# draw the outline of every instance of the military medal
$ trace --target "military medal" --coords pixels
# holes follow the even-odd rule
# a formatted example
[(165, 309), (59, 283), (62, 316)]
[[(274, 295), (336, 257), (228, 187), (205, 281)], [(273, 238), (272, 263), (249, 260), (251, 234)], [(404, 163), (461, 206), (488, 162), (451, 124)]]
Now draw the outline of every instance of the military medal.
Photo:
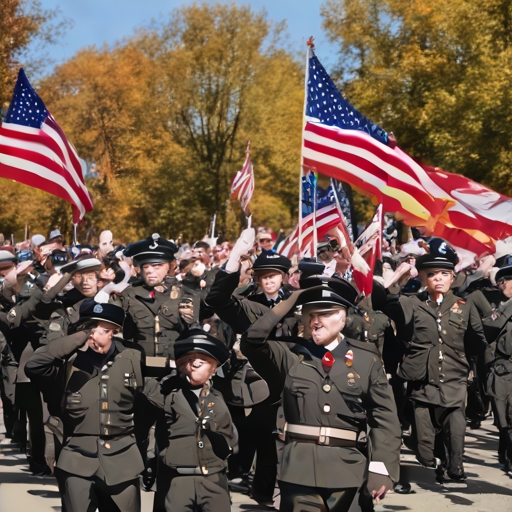
[(352, 366), (354, 357), (353, 352), (354, 351), (350, 350), (345, 354), (345, 360), (346, 364), (348, 367)]
[(322, 366), (324, 370), (324, 371), (329, 372), (331, 369), (334, 363), (334, 358), (330, 352), (328, 352), (323, 356), (322, 361)]
[(179, 295), (179, 292), (177, 286), (173, 285), (171, 290), (170, 297), (172, 299), (177, 299)]
[(201, 289), (202, 288), (205, 288), (206, 286), (206, 281), (203, 279), (202, 279), (199, 284), (200, 284)]

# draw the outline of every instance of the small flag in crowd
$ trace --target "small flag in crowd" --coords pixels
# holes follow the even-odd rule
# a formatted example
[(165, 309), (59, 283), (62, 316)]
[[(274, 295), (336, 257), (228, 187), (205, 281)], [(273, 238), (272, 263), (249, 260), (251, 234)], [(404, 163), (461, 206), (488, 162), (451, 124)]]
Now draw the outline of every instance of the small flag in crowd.
[(373, 287), (373, 275), (377, 258), (382, 259), (381, 253), (382, 249), (382, 228), (383, 222), (382, 205), (379, 205), (371, 222), (359, 237), (355, 243), (356, 252), (352, 256), (352, 266), (353, 270), (352, 275), (355, 282), (361, 293), (363, 293), (368, 296), (372, 293)]
[(7, 178), (47, 192), (71, 203), (73, 210), (73, 222), (78, 223), (93, 206), (83, 178), (84, 161), (79, 158), (75, 150), (64, 134), (62, 130), (30, 84), (23, 69), (20, 69), (12, 100), (4, 120), (0, 128), (0, 177)]
[(317, 171), (353, 185), (359, 190), (376, 197), (386, 211), (397, 212), (410, 224), (425, 226), (432, 228), (440, 215), (453, 202), (428, 176), (421, 166), (398, 148), (392, 136), (358, 112), (340, 93), (312, 50), (308, 48), (308, 71), (306, 77), (307, 94), (302, 154), (304, 166), (315, 167)]
[[(345, 242), (350, 240), (346, 232), (345, 221), (342, 214), (339, 209), (339, 200), (337, 201), (335, 184), (326, 189), (322, 189), (316, 185), (316, 178), (312, 172), (302, 177), (302, 221), (296, 227), (291, 234), (278, 245), (276, 251), (285, 256), (290, 257), (295, 253), (301, 253), (306, 257), (316, 257), (314, 243), (315, 210), (314, 205), (315, 191), (316, 189), (316, 218), (317, 240), (319, 240), (327, 233), (331, 230), (338, 227), (342, 227), (342, 232), (347, 239)], [(299, 246), (299, 232), (301, 235), (301, 242)]]
[(231, 193), (232, 197), (240, 202), (242, 208), (247, 216), (248, 212), (248, 207), (254, 191), (255, 184), (254, 177), (253, 166), (250, 160), (250, 140), (247, 146), (246, 159), (242, 169), (236, 173), (231, 186)]

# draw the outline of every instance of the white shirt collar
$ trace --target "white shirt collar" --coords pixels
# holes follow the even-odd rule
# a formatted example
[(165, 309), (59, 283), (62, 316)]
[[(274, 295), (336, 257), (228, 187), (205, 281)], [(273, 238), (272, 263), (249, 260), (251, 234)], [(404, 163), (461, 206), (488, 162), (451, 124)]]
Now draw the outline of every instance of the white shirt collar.
[(335, 349), (344, 338), (344, 336), (343, 334), (339, 335), (341, 336), (340, 339), (337, 339), (330, 343), (329, 345), (325, 346), (325, 349), (331, 352)]

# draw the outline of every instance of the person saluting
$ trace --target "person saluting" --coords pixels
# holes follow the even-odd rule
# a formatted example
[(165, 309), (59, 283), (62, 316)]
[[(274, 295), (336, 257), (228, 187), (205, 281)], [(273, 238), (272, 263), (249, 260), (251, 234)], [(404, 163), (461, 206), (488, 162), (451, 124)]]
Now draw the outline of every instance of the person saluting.
[[(281, 512), (309, 510), (345, 511), (349, 509), (356, 494), (367, 478), (367, 487), (375, 502), (379, 501), (399, 478), (400, 427), (392, 393), (383, 369), (379, 352), (374, 345), (346, 338), (341, 333), (345, 325), (347, 308), (354, 306), (343, 295), (343, 287), (337, 287), (337, 294), (328, 286), (322, 285), (292, 293), (290, 298), (279, 304), (255, 322), (242, 337), (241, 349), (256, 370), (267, 382), (272, 391), (282, 390), (286, 437), (279, 483), (281, 491)], [(298, 305), (302, 305), (302, 320), (306, 339), (297, 337), (295, 345), (268, 339), (275, 326)], [(368, 432), (371, 445), (369, 471), (366, 456), (358, 448), (359, 434)]]

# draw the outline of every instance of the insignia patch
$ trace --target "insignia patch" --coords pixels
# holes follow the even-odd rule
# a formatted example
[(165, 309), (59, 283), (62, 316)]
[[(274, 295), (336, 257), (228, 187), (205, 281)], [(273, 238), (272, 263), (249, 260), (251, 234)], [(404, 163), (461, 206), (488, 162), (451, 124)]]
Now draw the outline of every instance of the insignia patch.
[(59, 331), (61, 330), (61, 326), (56, 322), (51, 322), (49, 326), (49, 330), (54, 332)]
[(212, 402), (211, 402), (208, 404), (208, 408), (212, 408), (215, 404)]
[(102, 308), (101, 304), (98, 304), (94, 306), (93, 311), (94, 313), (98, 313), (98, 314), (103, 312), (103, 306)]
[(352, 366), (354, 357), (353, 351), (351, 350), (349, 350), (345, 355), (345, 360), (346, 364), (348, 367)]
[(69, 308), (66, 308), (66, 310), (69, 316), (73, 315), (74, 311), (75, 310), (71, 307), (67, 307)]
[(167, 305), (163, 305), (162, 307), (162, 311), (166, 316), (169, 312), (169, 307)]
[(334, 358), (330, 352), (328, 352), (323, 356), (322, 360), (322, 364), (324, 371), (329, 372), (332, 367), (334, 363)]
[(348, 386), (351, 387), (355, 386), (355, 379), (348, 379)]
[(8, 313), (7, 317), (8, 317), (9, 320), (12, 320), (16, 318), (17, 314), (15, 308), (12, 308)]

